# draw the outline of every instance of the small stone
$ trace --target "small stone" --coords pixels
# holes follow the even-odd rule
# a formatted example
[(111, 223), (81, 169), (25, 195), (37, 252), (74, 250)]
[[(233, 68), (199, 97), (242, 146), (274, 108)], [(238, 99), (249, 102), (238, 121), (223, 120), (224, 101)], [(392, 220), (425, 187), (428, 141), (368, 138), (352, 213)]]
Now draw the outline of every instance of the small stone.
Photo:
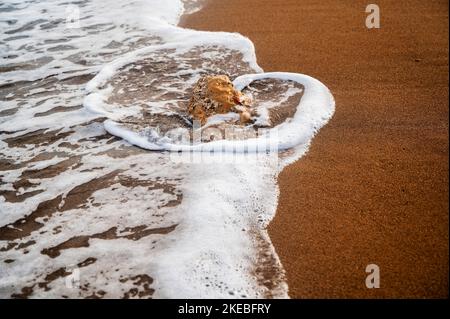
[(200, 121), (203, 126), (206, 122), (208, 117), (217, 114), (223, 114), (231, 112), (235, 112), (240, 114), (241, 125), (251, 120), (251, 113), (248, 107), (250, 106), (251, 100), (235, 88), (228, 76), (224, 75), (214, 75), (212, 76), (205, 76), (201, 77), (194, 87), (193, 94), (189, 102), (188, 111), (194, 120)]

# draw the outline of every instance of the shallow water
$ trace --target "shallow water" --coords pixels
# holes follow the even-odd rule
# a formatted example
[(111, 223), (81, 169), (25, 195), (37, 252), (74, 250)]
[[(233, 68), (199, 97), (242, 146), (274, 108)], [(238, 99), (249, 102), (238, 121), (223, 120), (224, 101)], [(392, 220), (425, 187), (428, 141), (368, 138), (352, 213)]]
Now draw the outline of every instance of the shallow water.
[[(73, 3), (56, 1), (5, 1), (0, 5), (2, 33), (1, 37), (0, 96), (0, 297), (115, 298), (288, 297), (288, 291), (283, 270), (265, 229), (275, 213), (278, 195), (277, 174), (287, 164), (300, 157), (306, 150), (315, 131), (328, 120), (334, 107), (325, 100), (310, 104), (324, 95), (315, 82), (297, 83), (287, 78), (257, 79), (243, 86), (244, 92), (253, 96), (259, 114), (255, 124), (245, 128), (238, 127), (239, 137), (262, 128), (271, 130), (283, 125), (302, 143), (279, 152), (242, 153), (154, 152), (133, 146), (137, 137), (161, 146), (161, 136), (174, 129), (191, 129), (185, 109), (191, 88), (202, 74), (227, 74), (233, 79), (262, 71), (257, 64), (253, 45), (248, 39), (236, 34), (198, 32), (175, 27), (182, 13), (198, 9), (196, 2), (162, 1), (136, 1), (124, 3), (90, 0)], [(121, 128), (117, 138), (105, 130), (105, 119), (114, 134), (114, 127)], [(213, 128), (237, 127), (232, 123), (215, 123)], [(205, 134), (199, 142), (207, 145), (211, 137)], [(127, 141), (121, 138), (123, 132), (135, 135)], [(160, 135), (151, 140), (156, 127)], [(303, 100), (304, 112), (297, 112)]]

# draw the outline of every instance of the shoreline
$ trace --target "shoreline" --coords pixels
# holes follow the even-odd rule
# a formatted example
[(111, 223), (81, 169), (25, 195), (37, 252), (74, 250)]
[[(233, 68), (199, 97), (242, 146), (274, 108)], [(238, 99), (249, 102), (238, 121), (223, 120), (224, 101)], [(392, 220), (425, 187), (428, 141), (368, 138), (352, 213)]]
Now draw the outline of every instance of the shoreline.
[[(298, 161), (284, 169), (279, 178), (280, 194), (276, 216), (269, 226), (269, 235), (287, 273), (290, 297), (297, 298), (443, 298), (448, 296), (448, 5), (440, 1), (424, 4), (420, 1), (410, 1), (409, 6), (383, 1), (377, 3), (381, 10), (381, 29), (367, 30), (364, 25), (366, 3), (359, 1), (348, 5), (327, 0), (318, 4), (313, 1), (287, 1), (280, 5), (275, 0), (267, 1), (248, 0), (244, 2), (231, 0), (226, 3), (210, 0), (200, 11), (182, 18), (179, 26), (200, 30), (238, 32), (250, 38), (255, 45), (258, 62), (265, 72), (276, 71), (298, 72), (313, 76), (329, 87), (336, 100), (336, 114), (313, 140), (309, 152)], [(365, 284), (365, 266), (372, 263), (379, 265), (381, 274), (381, 289), (366, 289)]]

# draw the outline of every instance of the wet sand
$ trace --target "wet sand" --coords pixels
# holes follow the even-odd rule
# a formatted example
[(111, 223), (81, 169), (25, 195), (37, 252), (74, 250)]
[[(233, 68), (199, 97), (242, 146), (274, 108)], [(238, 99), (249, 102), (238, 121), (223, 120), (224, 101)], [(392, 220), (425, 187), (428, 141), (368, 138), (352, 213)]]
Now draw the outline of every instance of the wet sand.
[[(186, 18), (182, 25), (201, 30), (238, 32), (249, 37), (255, 44), (259, 63), (267, 71), (287, 71), (303, 73), (318, 78), (330, 88), (336, 100), (336, 113), (330, 122), (315, 138), (308, 154), (282, 172), (279, 182), (281, 192), (277, 214), (268, 231), (286, 271), (291, 298), (442, 298), (448, 295), (448, 1), (376, 1), (381, 10), (381, 28), (369, 30), (365, 26), (365, 7), (369, 2), (360, 1), (262, 0), (210, 0), (204, 9)], [(378, 264), (381, 272), (381, 289), (367, 289), (365, 285), (365, 266), (371, 263)]]

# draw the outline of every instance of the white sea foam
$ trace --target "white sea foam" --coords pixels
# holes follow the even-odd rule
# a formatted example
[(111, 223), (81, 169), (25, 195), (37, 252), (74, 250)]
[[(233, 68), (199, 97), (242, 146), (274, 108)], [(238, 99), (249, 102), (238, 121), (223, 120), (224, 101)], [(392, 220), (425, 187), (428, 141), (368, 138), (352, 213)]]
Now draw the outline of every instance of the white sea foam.
[[(133, 144), (146, 149), (153, 150), (184, 151), (196, 151), (207, 152), (220, 150), (226, 152), (244, 152), (249, 149), (258, 152), (263, 152), (273, 150), (283, 150), (295, 147), (302, 144), (308, 144), (314, 135), (329, 119), (334, 111), (334, 100), (330, 92), (322, 83), (315, 79), (306, 75), (280, 72), (274, 73), (265, 73), (245, 75), (239, 77), (234, 80), (234, 85), (241, 90), (254, 81), (268, 78), (294, 81), (305, 86), (305, 92), (292, 119), (275, 127), (262, 136), (256, 138), (236, 141), (234, 140), (221, 140), (193, 145), (189, 144), (184, 145), (176, 144), (166, 137), (160, 136), (155, 131), (150, 140), (147, 136), (137, 133), (122, 127), (118, 124), (109, 120), (105, 122), (105, 127), (108, 132), (124, 139)], [(223, 121), (226, 117), (218, 118)]]
[[(0, 115), (0, 241), (2, 265), (0, 269), (0, 297), (29, 292), (28, 297), (116, 297), (199, 298), (289, 297), (283, 269), (267, 234), (266, 227), (275, 214), (278, 194), (277, 175), (282, 168), (305, 153), (314, 135), (332, 116), (334, 109), (333, 98), (327, 88), (317, 80), (305, 75), (288, 73), (264, 73), (257, 63), (253, 43), (242, 35), (219, 32), (202, 32), (176, 27), (184, 9), (190, 12), (198, 9), (194, 1), (154, 0), (128, 2), (89, 0), (79, 3), (80, 28), (66, 28), (67, 10), (75, 9), (63, 1), (5, 2), (0, 5), (2, 30), (1, 41), (2, 70), (0, 79)], [(139, 118), (143, 112), (168, 116), (179, 114), (184, 98), (202, 73), (229, 72), (238, 88), (243, 89), (253, 82), (269, 78), (299, 83), (303, 86), (303, 95), (293, 117), (253, 138), (242, 141), (224, 140), (194, 145), (174, 143), (170, 136), (157, 131), (154, 126), (139, 122), (135, 130), (124, 124), (128, 118)], [(64, 281), (73, 268), (80, 268), (80, 289), (69, 289)], [(258, 124), (267, 124), (269, 110), (275, 105), (268, 101), (258, 106)], [(296, 89), (290, 89), (277, 101), (282, 104), (297, 93)], [(219, 116), (207, 123), (212, 126), (231, 117)], [(180, 153), (152, 152), (143, 149), (166, 151), (189, 151)], [(280, 157), (277, 151), (290, 149)], [(88, 244), (77, 245), (85, 237)]]

